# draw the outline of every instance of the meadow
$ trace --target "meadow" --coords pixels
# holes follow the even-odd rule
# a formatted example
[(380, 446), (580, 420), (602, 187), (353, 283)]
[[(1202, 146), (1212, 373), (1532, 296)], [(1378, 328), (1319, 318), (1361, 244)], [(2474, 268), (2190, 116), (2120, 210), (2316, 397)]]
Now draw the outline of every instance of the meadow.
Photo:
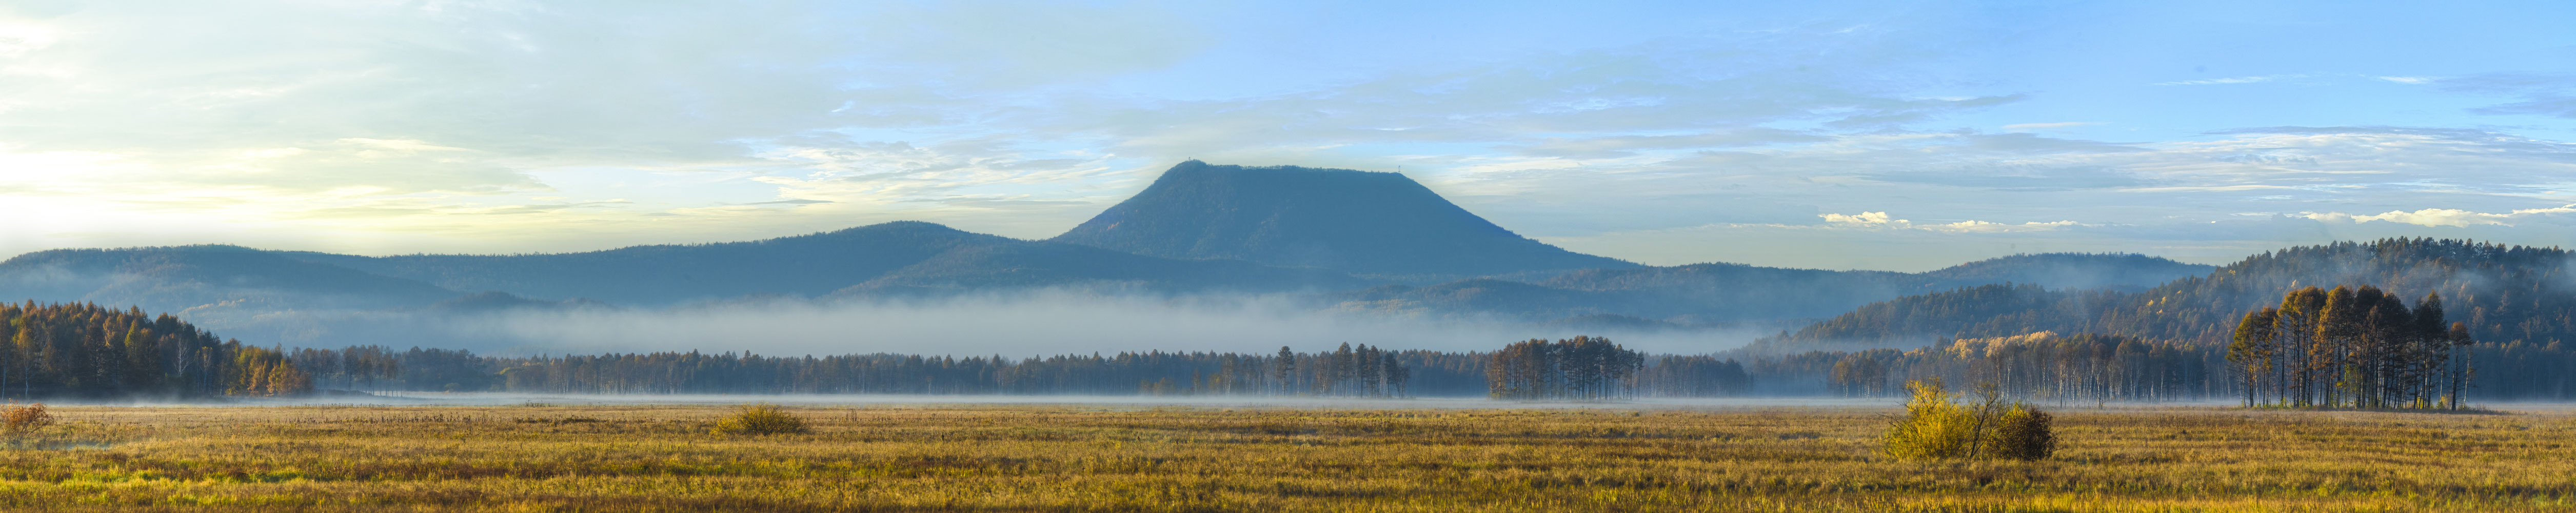
[(1946, 511), (2564, 511), (2576, 509), (2576, 417), (2564, 412), (2476, 414), (2280, 411), (2182, 408), (2057, 411), (2061, 451), (2047, 461), (1895, 461), (1875, 453), (1892, 408), (1660, 409), (1330, 409), (983, 405), (790, 406), (812, 429), (804, 435), (716, 435), (708, 429), (733, 408), (709, 405), (58, 407), (59, 424), (0, 448), (0, 511), (1171, 511)]

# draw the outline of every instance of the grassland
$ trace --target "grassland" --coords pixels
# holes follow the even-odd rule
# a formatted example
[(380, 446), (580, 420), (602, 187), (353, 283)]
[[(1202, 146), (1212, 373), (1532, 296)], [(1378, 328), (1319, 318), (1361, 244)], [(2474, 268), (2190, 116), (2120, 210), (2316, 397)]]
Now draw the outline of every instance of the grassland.
[(718, 436), (706, 430), (727, 408), (695, 406), (521, 406), (503, 407), (58, 407), (63, 423), (0, 453), (0, 511), (39, 511), (1958, 511), (2564, 511), (2576, 509), (2576, 418), (2565, 414), (2461, 415), (2192, 409), (2060, 412), (2061, 457), (2043, 462), (1899, 462), (1872, 454), (1889, 410), (1827, 409), (1736, 411), (1183, 409), (1028, 406), (794, 408), (814, 429), (801, 435)]

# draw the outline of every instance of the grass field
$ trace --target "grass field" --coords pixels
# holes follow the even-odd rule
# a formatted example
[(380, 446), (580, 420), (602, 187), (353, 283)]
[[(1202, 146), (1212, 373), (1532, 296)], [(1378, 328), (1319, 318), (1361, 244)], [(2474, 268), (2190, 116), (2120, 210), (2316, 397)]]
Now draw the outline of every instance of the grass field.
[(814, 425), (810, 435), (718, 436), (706, 431), (729, 408), (700, 406), (514, 406), (502, 407), (57, 407), (63, 423), (0, 453), (0, 510), (13, 511), (2129, 511), (2567, 511), (2576, 508), (2576, 418), (2563, 413), (2464, 415), (2192, 409), (2060, 412), (2061, 457), (2043, 462), (1898, 462), (1872, 454), (1890, 409), (1670, 410), (1357, 410), (1016, 406), (793, 408)]

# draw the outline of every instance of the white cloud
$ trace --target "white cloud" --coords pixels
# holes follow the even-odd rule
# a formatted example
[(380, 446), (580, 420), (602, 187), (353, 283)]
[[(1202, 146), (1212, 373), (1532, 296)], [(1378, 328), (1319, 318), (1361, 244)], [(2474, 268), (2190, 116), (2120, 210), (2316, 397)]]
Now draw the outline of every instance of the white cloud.
[(1831, 213), (1818, 215), (1831, 225), (1838, 225), (1872, 227), (1895, 225), (1909, 225), (1910, 221), (1902, 219), (1893, 219), (1885, 212), (1865, 212), (1850, 215)]
[(2082, 225), (2074, 221), (2028, 222), (2013, 224), (1971, 220), (1934, 224), (1918, 224), (1906, 219), (1894, 219), (1888, 213), (1879, 211), (1866, 211), (1858, 214), (1844, 214), (1830, 213), (1818, 215), (1827, 222), (1824, 226), (1840, 228), (1870, 228), (1922, 230), (1949, 233), (1997, 233), (2047, 231)]
[[(1386, 63), (1268, 85), (1198, 90), (1210, 83), (1276, 82), (1199, 57), (1249, 43), (1229, 27), (1194, 22), (1172, 4), (663, 4), (474, 2), (470, 3), (91, 4), (57, 17), (0, 16), (0, 169), (0, 218), (19, 219), (65, 209), (147, 216), (190, 227), (189, 242), (284, 240), (301, 249), (372, 252), (556, 250), (764, 237), (899, 219), (923, 219), (1020, 237), (1047, 237), (1098, 211), (1178, 159), (1403, 171), (1471, 210), (1523, 234), (1559, 240), (1727, 225), (1852, 237), (1892, 234), (1980, 241), (2206, 222), (2231, 212), (2413, 211), (2431, 201), (2501, 209), (2557, 205), (2576, 192), (2576, 145), (2498, 131), (2388, 127), (2270, 127), (2117, 142), (2043, 136), (2113, 122), (2127, 134), (2177, 129), (2038, 105), (2019, 83), (1962, 75), (1978, 58), (1902, 22), (1847, 32), (1848, 20), (1465, 59)], [(0, 233), (0, 255), (64, 244), (170, 244), (169, 234), (149, 229), (45, 223)], [(2514, 112), (2557, 113), (2568, 82), (2557, 76), (2378, 77), (2382, 80), (2528, 97)], [(2105, 119), (2005, 124), (1998, 133), (1956, 128), (1944, 119), (2008, 104), (2002, 119)], [(1670, 261), (1696, 258), (1631, 237), (1611, 256)], [(2164, 82), (2162, 86), (2287, 82), (2300, 74)], [(2192, 240), (2202, 236), (2179, 229), (2140, 236)]]
[(2557, 207), (2513, 210), (2505, 213), (2487, 213), (2456, 209), (2429, 208), (2412, 211), (2391, 211), (2380, 214), (2366, 215), (2356, 215), (2339, 212), (2303, 212), (2299, 217), (2333, 223), (2357, 223), (2377, 221), (2435, 227), (2466, 227), (2478, 225), (2512, 226), (2514, 221), (2525, 218), (2557, 214), (2576, 213), (2576, 204)]
[(2070, 220), (2047, 222), (2026, 222), (2018, 224), (2009, 224), (1970, 220), (1951, 223), (1921, 226), (1918, 228), (1928, 230), (1953, 233), (1989, 233), (2047, 231), (2078, 225), (2080, 224)]
[(59, 41), (61, 35), (57, 29), (40, 24), (7, 20), (0, 20), (0, 57), (15, 57), (48, 47)]

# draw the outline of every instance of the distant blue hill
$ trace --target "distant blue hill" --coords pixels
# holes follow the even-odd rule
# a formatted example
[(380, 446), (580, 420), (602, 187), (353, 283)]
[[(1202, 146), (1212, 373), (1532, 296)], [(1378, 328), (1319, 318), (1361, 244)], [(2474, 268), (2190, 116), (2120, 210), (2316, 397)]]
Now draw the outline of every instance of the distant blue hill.
[(1982, 285), (1969, 288), (1933, 290), (1865, 305), (1765, 341), (1783, 347), (1856, 344), (1904, 348), (1943, 338), (2011, 336), (2041, 331), (2105, 334), (2223, 346), (2231, 342), (2238, 317), (2261, 306), (2278, 305), (2284, 293), (2301, 287), (2376, 286), (2409, 301), (2439, 292), (2452, 320), (2464, 321), (2476, 339), (2496, 342), (2518, 340), (2541, 346), (2576, 341), (2576, 263), (2576, 254), (2562, 249), (2422, 238), (2397, 238), (2366, 242), (2345, 242), (2289, 248), (2256, 255), (2206, 273), (2141, 289), (2054, 290), (2041, 286)]
[(1284, 294), (1306, 299), (1313, 308), (1599, 326), (1662, 327), (1779, 323), (1832, 316), (1872, 302), (1960, 287), (2011, 282), (2052, 289), (2109, 287), (2134, 290), (2209, 273), (2211, 268), (2138, 255), (2016, 255), (1923, 273), (1789, 269), (1718, 263), (1657, 267), (1572, 252), (1529, 239), (1486, 221), (1399, 174), (1287, 167), (1251, 168), (1190, 162), (1175, 166), (1144, 191), (1051, 240), (1031, 241), (968, 232), (926, 222), (892, 222), (821, 233), (742, 242), (642, 246), (563, 254), (364, 256), (212, 246), (49, 250), (0, 261), (0, 301), (82, 301), (174, 312), (208, 327), (257, 326), (283, 337), (328, 331), (314, 325), (279, 325), (289, 312), (368, 311), (363, 315), (454, 314), (533, 309), (648, 308), (715, 302), (759, 303), (778, 300), (935, 296), (1051, 288), (1147, 294)]
[(1980, 261), (1922, 273), (1793, 269), (1722, 263), (1582, 270), (1518, 281), (1483, 278), (1421, 286), (1389, 285), (1328, 295), (1343, 310), (1375, 310), (1413, 314), (1492, 315), (1528, 319), (1559, 319), (1614, 314), (1689, 325), (1713, 325), (1823, 318), (1889, 298), (1991, 284), (2016, 283), (2047, 289), (2097, 289), (2138, 290), (2184, 278), (2206, 276), (2214, 267), (2130, 254), (2060, 254), (2017, 255)]
[(1297, 167), (1248, 167), (1188, 161), (1170, 168), (1148, 188), (1052, 240), (1152, 256), (1187, 259), (1234, 259), (1274, 265), (1318, 267), (1365, 275), (1400, 277), (1437, 276), (1451, 279), (1529, 271), (1639, 267), (1631, 262), (1568, 251), (1515, 234), (1459, 207), (1401, 174)]

